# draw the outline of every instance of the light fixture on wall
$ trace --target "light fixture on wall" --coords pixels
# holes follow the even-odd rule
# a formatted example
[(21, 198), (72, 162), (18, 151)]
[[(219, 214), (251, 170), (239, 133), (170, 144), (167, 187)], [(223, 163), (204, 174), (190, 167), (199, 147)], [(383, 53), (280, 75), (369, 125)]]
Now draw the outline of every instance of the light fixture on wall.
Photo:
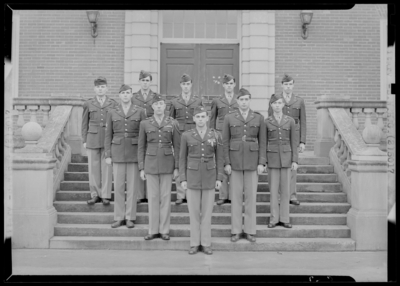
[(307, 39), (308, 35), (308, 29), (307, 24), (308, 26), (311, 22), (313, 16), (313, 12), (308, 10), (304, 10), (300, 12), (300, 17), (303, 24), (302, 27), (302, 33), (301, 35), (303, 39)]
[(97, 37), (98, 33), (97, 32), (97, 20), (99, 13), (99, 11), (93, 10), (89, 10), (91, 11), (86, 11), (89, 22), (90, 23), (92, 27), (91, 34), (93, 38)]

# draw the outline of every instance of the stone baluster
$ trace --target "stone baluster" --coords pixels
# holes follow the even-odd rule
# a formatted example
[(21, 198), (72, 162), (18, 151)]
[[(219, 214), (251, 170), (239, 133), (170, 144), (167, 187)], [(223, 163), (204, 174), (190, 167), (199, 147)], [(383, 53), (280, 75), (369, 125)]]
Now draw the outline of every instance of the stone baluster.
[(366, 144), (367, 144), (371, 147), (378, 147), (382, 136), (382, 131), (380, 127), (376, 125), (373, 125), (371, 121), (371, 114), (376, 110), (373, 108), (364, 108), (363, 110), (366, 115), (365, 123), (365, 127), (362, 133), (362, 136)]
[(16, 105), (15, 108), (18, 112), (18, 116), (17, 125), (18, 128), (22, 128), (25, 123), (24, 118), (24, 114), (26, 107), (23, 105)]
[(26, 107), (28, 108), (26, 109), (30, 110), (31, 114), (31, 116), (30, 121), (33, 122), (37, 122), (37, 116), (36, 118), (37, 111), (39, 108), (39, 106), (35, 105), (30, 105)]
[(344, 140), (340, 139), (340, 144), (339, 148), (337, 152), (337, 157), (340, 159), (343, 154), (344, 150), (344, 144), (345, 146)]
[(357, 129), (358, 130), (360, 129), (359, 120), (358, 114), (362, 112), (362, 108), (351, 108), (352, 118), (353, 123)]
[(351, 170), (347, 167), (349, 166), (349, 162), (351, 159), (351, 153), (349, 149), (348, 148), (347, 157), (345, 163), (344, 162), (345, 167), (345, 171), (346, 175), (350, 182), (351, 182)]
[(342, 146), (343, 146), (341, 155), (339, 157), (340, 162), (342, 166), (342, 170), (344, 170), (345, 172), (345, 168), (344, 163), (347, 157), (347, 154), (348, 150), (347, 146), (344, 141), (343, 139), (342, 141)]
[(51, 107), (50, 105), (42, 105), (41, 104), (40, 109), (43, 113), (43, 117), (42, 126), (44, 129), (47, 124), (49, 118), (49, 114)]
[(335, 145), (333, 147), (335, 152), (338, 153), (339, 148), (341, 143), (341, 140), (340, 135), (337, 129), (336, 128), (334, 139)]

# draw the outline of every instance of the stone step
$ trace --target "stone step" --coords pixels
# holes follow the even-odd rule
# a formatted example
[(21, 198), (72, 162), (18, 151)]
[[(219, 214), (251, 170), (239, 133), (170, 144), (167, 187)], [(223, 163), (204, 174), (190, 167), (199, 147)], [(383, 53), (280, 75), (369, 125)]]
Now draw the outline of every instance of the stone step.
[[(310, 156), (310, 153), (305, 154), (300, 152), (299, 157), (299, 165), (329, 165), (330, 161), (328, 157), (320, 157)], [(71, 158), (71, 163), (86, 163), (88, 162), (88, 158), (87, 156), (77, 155), (72, 155)]]
[[(215, 251), (317, 251), (322, 252), (355, 251), (355, 241), (349, 238), (258, 238), (256, 242), (252, 243), (246, 240), (242, 239), (235, 243), (224, 237), (214, 237), (212, 240), (212, 249)], [(55, 236), (50, 239), (50, 248), (55, 249), (114, 249), (137, 250), (177, 250), (188, 251), (190, 243), (189, 238), (183, 237), (179, 237), (166, 241), (159, 239), (155, 239), (150, 241), (146, 241), (141, 237), (93, 237), (71, 236)]]
[[(265, 225), (257, 225), (256, 238), (267, 237), (296, 238), (350, 238), (350, 230), (347, 226), (337, 225), (334, 226), (330, 225), (317, 226), (313, 225), (294, 225), (290, 230), (283, 227), (269, 228)], [(111, 228), (110, 224), (57, 224), (55, 228), (54, 236), (103, 236), (110, 237), (114, 236), (121, 237), (143, 237), (148, 234), (148, 225), (137, 225), (133, 228), (129, 229), (124, 226), (117, 228)], [(181, 224), (179, 225), (171, 225), (169, 233), (173, 240), (176, 237), (190, 237), (190, 224)], [(231, 225), (212, 225), (211, 232), (212, 237), (225, 237), (228, 239), (231, 235)]]
[[(350, 204), (346, 203), (319, 203), (302, 203), (298, 206), (294, 205), (290, 205), (290, 213), (347, 213), (350, 208)], [(94, 205), (89, 205), (83, 201), (54, 201), (54, 206), (58, 212), (114, 212), (114, 202), (107, 206), (104, 206), (101, 202)], [(230, 216), (231, 210), (231, 204), (218, 205), (214, 204), (213, 210), (214, 216), (217, 213), (228, 213)], [(186, 216), (188, 216), (188, 208), (187, 204), (177, 205), (171, 202), (171, 212), (182, 213)], [(262, 202), (256, 204), (256, 213), (270, 213), (270, 202)], [(141, 213), (143, 212), (148, 213), (148, 203), (142, 203), (137, 206), (137, 213)]]
[[(298, 200), (301, 202), (331, 202), (342, 203), (347, 202), (347, 195), (344, 193), (323, 193), (303, 192), (299, 192), (297, 195)], [(61, 190), (56, 193), (56, 201), (88, 201), (91, 197), (89, 191), (65, 191)], [(257, 202), (270, 202), (270, 192), (258, 192), (257, 195)], [(176, 191), (171, 192), (171, 201), (175, 202), (177, 198), (177, 194)], [(219, 198), (219, 192), (215, 192), (215, 200), (217, 201)], [(112, 200), (114, 200), (114, 192), (112, 192)]]
[[(298, 174), (297, 177), (297, 182), (320, 182), (324, 183), (333, 182), (337, 182), (337, 175), (335, 174)], [(89, 176), (88, 172), (65, 172), (64, 176), (64, 180), (67, 181), (87, 181), (89, 180)], [(263, 174), (259, 176), (259, 182), (267, 182), (268, 180), (268, 176), (267, 174)]]
[[(303, 174), (308, 173), (312, 174), (315, 173), (326, 174), (333, 173), (334, 171), (333, 165), (324, 164), (318, 165), (307, 165), (303, 164), (305, 165), (299, 165), (298, 172), (298, 174)], [(68, 172), (88, 172), (88, 167), (87, 163), (70, 163), (68, 166)]]
[[(101, 212), (97, 213), (93, 212), (57, 212), (58, 223), (63, 224), (105, 224), (109, 225), (114, 222), (114, 214), (111, 212)], [(321, 214), (299, 213), (290, 213), (290, 222), (294, 225), (346, 225), (347, 219), (347, 214)], [(213, 213), (212, 224), (231, 225), (231, 213)], [(188, 214), (182, 213), (171, 213), (171, 225), (189, 224), (190, 222)], [(142, 225), (148, 225), (148, 213), (139, 213), (138, 211), (135, 223), (136, 223), (138, 227)], [(261, 226), (269, 223), (270, 213), (259, 213), (257, 216), (257, 224)]]
[[(340, 183), (336, 182), (337, 183), (297, 183), (297, 192), (342, 192), (342, 187)], [(60, 185), (60, 190), (78, 190), (89, 191), (89, 181), (62, 181)], [(258, 184), (257, 192), (265, 192), (269, 191), (268, 183), (262, 182)], [(172, 184), (172, 191), (175, 191), (175, 184)], [(112, 189), (115, 187), (112, 183)]]

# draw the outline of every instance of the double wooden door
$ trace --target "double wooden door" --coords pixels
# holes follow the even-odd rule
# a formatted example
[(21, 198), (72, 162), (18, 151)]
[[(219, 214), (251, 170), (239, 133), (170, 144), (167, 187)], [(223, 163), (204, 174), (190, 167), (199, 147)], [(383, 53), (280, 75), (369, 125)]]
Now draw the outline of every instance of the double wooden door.
[(239, 44), (161, 44), (161, 61), (160, 90), (161, 94), (172, 95), (179, 95), (181, 92), (180, 83), (180, 79), (184, 72), (191, 76), (193, 84), (192, 93), (199, 96), (210, 95), (218, 95), (223, 94), (222, 80), (223, 74), (230, 74), (234, 76), (236, 80), (235, 94), (239, 89)]

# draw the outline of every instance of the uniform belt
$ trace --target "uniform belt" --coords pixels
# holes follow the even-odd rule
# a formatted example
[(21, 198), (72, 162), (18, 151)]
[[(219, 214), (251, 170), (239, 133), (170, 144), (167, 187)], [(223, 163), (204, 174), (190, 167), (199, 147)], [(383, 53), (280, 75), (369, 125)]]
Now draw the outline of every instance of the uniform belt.
[(288, 141), (268, 141), (268, 145), (290, 145), (290, 142)]
[(89, 126), (95, 126), (106, 127), (106, 124), (105, 123), (93, 124), (89, 123)]
[(230, 140), (233, 141), (241, 141), (246, 142), (244, 141), (249, 142), (256, 142), (259, 140), (256, 138), (252, 137), (248, 137), (245, 135), (241, 137), (235, 137)]
[(172, 145), (172, 143), (170, 142), (147, 142), (148, 145), (158, 145), (158, 147), (171, 147)]
[(123, 135), (123, 137), (127, 138), (131, 138), (138, 137), (138, 133), (126, 132), (116, 132), (113, 134), (119, 134)]
[(189, 157), (191, 160), (199, 160), (201, 162), (210, 162), (208, 161), (213, 160), (213, 156), (212, 158), (202, 157), (201, 158)]

